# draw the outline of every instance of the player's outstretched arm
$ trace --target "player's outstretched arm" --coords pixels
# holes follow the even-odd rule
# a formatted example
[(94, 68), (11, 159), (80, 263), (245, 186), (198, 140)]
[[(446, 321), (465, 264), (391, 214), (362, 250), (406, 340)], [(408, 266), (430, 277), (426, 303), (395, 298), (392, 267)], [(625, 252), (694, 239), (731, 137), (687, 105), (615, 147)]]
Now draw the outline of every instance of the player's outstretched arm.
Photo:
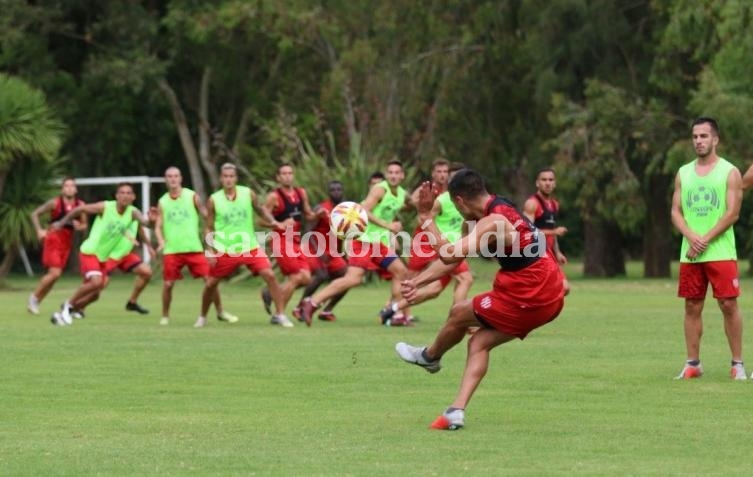
[(38, 217), (42, 214), (48, 213), (54, 209), (56, 199), (50, 199), (35, 209), (30, 215), (32, 223), (34, 226), (39, 240), (45, 239), (46, 234), (46, 230), (42, 228)]
[[(267, 205), (270, 201), (270, 197), (275, 193), (268, 194), (267, 201), (264, 205), (258, 199), (258, 197), (252, 189), (251, 194), (251, 199), (253, 208), (260, 217), (264, 226), (279, 230), (282, 230), (286, 227), (275, 219)], [(276, 204), (276, 196), (274, 200)]]
[(59, 229), (69, 222), (83, 214), (100, 215), (104, 212), (105, 202), (96, 202), (98, 203), (87, 204), (76, 207), (64, 216), (58, 221), (53, 224), (53, 228)]
[(371, 211), (377, 206), (384, 196), (386, 192), (384, 188), (380, 187), (372, 187), (366, 197), (361, 204), (366, 211), (368, 216), (369, 222), (384, 228), (389, 228), (391, 224), (384, 221), (372, 214)]

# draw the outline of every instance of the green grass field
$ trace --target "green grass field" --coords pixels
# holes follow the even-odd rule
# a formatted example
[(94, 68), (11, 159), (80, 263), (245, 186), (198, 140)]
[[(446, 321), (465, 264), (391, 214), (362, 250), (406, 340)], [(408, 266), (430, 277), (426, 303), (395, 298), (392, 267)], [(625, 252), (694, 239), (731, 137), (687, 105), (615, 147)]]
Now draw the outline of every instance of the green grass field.
[[(465, 429), (455, 432), (430, 431), (428, 425), (454, 397), (464, 360), (464, 345), (446, 354), (443, 370), (434, 376), (399, 361), (393, 350), (395, 342), (427, 343), (445, 318), (450, 294), (416, 309), (421, 324), (413, 328), (384, 328), (376, 324), (375, 313), (388, 295), (386, 284), (368, 285), (351, 292), (338, 309), (338, 321), (286, 329), (270, 326), (259, 302), (257, 282), (222, 285), (226, 308), (242, 317), (234, 326), (213, 320), (206, 329), (194, 330), (201, 285), (187, 280), (176, 287), (171, 326), (159, 327), (159, 279), (146, 290), (141, 303), (153, 311), (143, 317), (122, 310), (131, 287), (131, 277), (117, 277), (85, 319), (63, 329), (49, 325), (49, 315), (79, 282), (73, 276), (58, 283), (37, 317), (26, 314), (25, 301), (35, 282), (19, 277), (10, 280), (14, 290), (0, 292), (0, 359), (2, 363), (0, 422), (0, 475), (399, 475), (610, 475), (752, 475), (749, 444), (753, 382), (733, 382), (728, 378), (729, 356), (718, 307), (709, 301), (702, 352), (706, 376), (691, 382), (673, 381), (683, 363), (682, 302), (675, 297), (675, 280), (596, 280), (572, 279), (572, 293), (560, 318), (523, 341), (506, 344), (493, 353), (490, 371), (467, 411)], [(487, 289), (494, 269), (490, 263), (473, 263), (477, 291)], [(743, 280), (742, 310), (748, 323), (753, 281)]]

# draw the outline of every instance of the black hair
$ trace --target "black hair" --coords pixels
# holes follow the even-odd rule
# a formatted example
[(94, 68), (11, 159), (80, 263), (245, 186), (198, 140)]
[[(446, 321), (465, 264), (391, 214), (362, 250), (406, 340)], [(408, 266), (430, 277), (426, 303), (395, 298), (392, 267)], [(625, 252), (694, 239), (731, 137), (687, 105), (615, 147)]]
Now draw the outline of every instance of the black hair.
[(691, 129), (695, 126), (701, 124), (709, 124), (711, 128), (714, 132), (716, 136), (720, 137), (720, 131), (718, 123), (714, 118), (706, 116), (702, 116), (697, 118), (692, 122)]
[(449, 182), (448, 186), (448, 190), (451, 197), (459, 196), (465, 199), (473, 199), (487, 192), (485, 181), (481, 175), (473, 170), (466, 168), (458, 171)]
[(538, 180), (541, 174), (547, 172), (555, 173), (554, 169), (551, 167), (546, 167), (539, 169), (536, 173), (536, 180)]

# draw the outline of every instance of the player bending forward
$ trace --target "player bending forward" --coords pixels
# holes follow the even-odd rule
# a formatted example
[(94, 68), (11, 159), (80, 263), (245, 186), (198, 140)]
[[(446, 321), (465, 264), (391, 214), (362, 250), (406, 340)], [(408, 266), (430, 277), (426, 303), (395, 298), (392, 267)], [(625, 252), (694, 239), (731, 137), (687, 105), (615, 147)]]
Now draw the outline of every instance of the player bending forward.
[[(489, 193), (481, 176), (468, 168), (458, 172), (451, 180), (448, 188), (452, 201), (466, 220), (478, 220), (476, 226), (469, 234), (453, 244), (444, 241), (436, 224), (430, 223), (426, 230), (434, 239), (442, 261), (446, 263), (458, 262), (475, 250), (495, 255), (500, 265), (491, 290), (452, 306), (448, 318), (431, 345), (424, 347), (416, 347), (401, 342), (396, 345), (396, 350), (401, 359), (435, 373), (439, 371), (441, 357), (464, 338), (469, 328), (480, 327), (469, 339), (466, 365), (457, 396), (450, 406), (430, 426), (436, 429), (454, 430), (464, 427), (464, 411), (474, 392), (487, 370), (490, 350), (516, 338), (523, 339), (533, 330), (555, 319), (564, 307), (564, 278), (554, 258), (547, 252), (543, 237), (530, 221), (507, 200)], [(437, 279), (441, 270), (434, 271), (430, 268), (402, 284), (402, 294), (410, 302), (418, 295), (418, 289)], [(421, 224), (430, 218), (435, 195), (429, 182), (422, 186), (418, 206)]]

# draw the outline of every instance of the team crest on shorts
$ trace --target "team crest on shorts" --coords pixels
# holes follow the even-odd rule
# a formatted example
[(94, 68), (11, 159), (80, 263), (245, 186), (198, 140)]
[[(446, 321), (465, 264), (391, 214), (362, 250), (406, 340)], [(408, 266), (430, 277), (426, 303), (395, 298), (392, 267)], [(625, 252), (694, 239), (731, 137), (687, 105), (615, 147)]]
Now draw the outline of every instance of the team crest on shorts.
[(490, 308), (492, 304), (492, 300), (491, 297), (487, 296), (480, 301), (480, 304), (481, 308), (485, 309), (489, 309)]
[(732, 280), (732, 286), (737, 289), (739, 288), (739, 280), (740, 279), (736, 278)]

